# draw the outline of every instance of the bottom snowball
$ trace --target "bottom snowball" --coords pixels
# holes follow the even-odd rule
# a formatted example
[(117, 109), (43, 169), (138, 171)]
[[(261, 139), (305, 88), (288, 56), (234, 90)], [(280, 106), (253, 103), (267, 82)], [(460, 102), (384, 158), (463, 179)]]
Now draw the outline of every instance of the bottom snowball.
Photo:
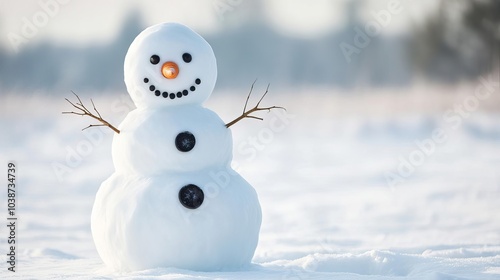
[[(102, 184), (97, 194), (92, 213), (92, 232), (97, 251), (106, 264), (117, 271), (141, 270), (159, 267), (174, 267), (191, 270), (208, 271), (237, 269), (250, 263), (257, 245), (261, 221), (261, 211), (256, 192), (241, 176), (231, 169), (209, 169), (191, 173), (164, 174), (157, 176), (144, 177), (115, 173)], [(186, 208), (179, 200), (179, 190), (190, 184), (198, 186), (204, 194), (203, 202), (195, 209)]]

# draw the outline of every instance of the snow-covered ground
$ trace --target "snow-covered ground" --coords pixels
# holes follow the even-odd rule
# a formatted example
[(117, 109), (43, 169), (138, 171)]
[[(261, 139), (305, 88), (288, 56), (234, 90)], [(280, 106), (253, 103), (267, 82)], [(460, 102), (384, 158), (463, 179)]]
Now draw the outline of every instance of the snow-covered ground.
[[(59, 114), (70, 107), (62, 98), (23, 97), (12, 94), (4, 95), (0, 101), (0, 122), (2, 129), (0, 152), (4, 171), (0, 171), (1, 181), (6, 182), (7, 162), (14, 161), (17, 166), (18, 194), (17, 261), (15, 274), (7, 271), (7, 233), (5, 225), (1, 227), (0, 278), (15, 276), (30, 279), (56, 278), (109, 279), (442, 279), (500, 279), (500, 116), (498, 91), (487, 99), (479, 100), (476, 110), (465, 110), (463, 115), (446, 111), (469, 102), (476, 86), (465, 86), (459, 90), (442, 88), (431, 93), (426, 89), (363, 94), (352, 97), (328, 90), (302, 93), (271, 92), (264, 102), (268, 105), (284, 105), (288, 111), (267, 114), (264, 121), (246, 120), (233, 126), (234, 160), (238, 170), (257, 190), (263, 211), (263, 224), (253, 266), (239, 272), (197, 272), (165, 268), (116, 275), (104, 267), (94, 247), (90, 231), (90, 215), (94, 196), (100, 184), (113, 170), (110, 151), (112, 130), (99, 129), (79, 131), (92, 120)], [(98, 93), (82, 93), (82, 98), (94, 97), (98, 110), (116, 125), (132, 107), (128, 95), (116, 94), (103, 97)], [(228, 121), (241, 112), (246, 92), (230, 95), (215, 93), (206, 105)], [(6, 191), (0, 191), (0, 207), (6, 224)], [(387, 176), (398, 179), (388, 183)]]

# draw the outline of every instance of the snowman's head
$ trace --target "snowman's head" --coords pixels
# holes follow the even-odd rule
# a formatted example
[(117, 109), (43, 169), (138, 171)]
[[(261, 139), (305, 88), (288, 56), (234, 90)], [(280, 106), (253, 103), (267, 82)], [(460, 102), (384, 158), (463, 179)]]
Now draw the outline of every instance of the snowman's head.
[(200, 104), (209, 97), (215, 85), (217, 74), (217, 69), (215, 56), (211, 47), (201, 36), (186, 26), (176, 23), (162, 23), (147, 28), (137, 36), (129, 48), (125, 58), (124, 67), (124, 78), (127, 89), (132, 99), (138, 108), (153, 108), (195, 103)]

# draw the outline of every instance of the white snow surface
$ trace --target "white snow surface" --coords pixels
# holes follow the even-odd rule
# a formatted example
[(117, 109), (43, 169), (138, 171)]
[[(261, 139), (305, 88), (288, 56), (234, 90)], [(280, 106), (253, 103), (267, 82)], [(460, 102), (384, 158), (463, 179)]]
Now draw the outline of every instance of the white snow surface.
[[(400, 92), (349, 97), (330, 90), (318, 90), (292, 95), (272, 89), (263, 105), (281, 105), (287, 108), (287, 115), (280, 111), (264, 115), (265, 121), (245, 120), (232, 127), (234, 167), (257, 191), (262, 208), (262, 228), (252, 267), (238, 271), (199, 272), (170, 268), (158, 268), (127, 273), (115, 273), (104, 266), (95, 249), (90, 230), (90, 215), (98, 186), (113, 173), (111, 150), (112, 130), (101, 128), (79, 131), (92, 120), (59, 114), (70, 106), (61, 98), (24, 97), (5, 93), (0, 103), (1, 124), (0, 153), (4, 167), (9, 160), (16, 162), (18, 187), (17, 264), (15, 274), (7, 271), (6, 230), (2, 230), (0, 278), (45, 279), (369, 279), (500, 279), (500, 115), (492, 107), (499, 99), (482, 102), (478, 110), (463, 118), (458, 126), (445, 120), (442, 112), (462, 102), (465, 95), (435, 92), (424, 94)], [(397, 173), (398, 165), (419, 147), (415, 142), (429, 140), (436, 128), (446, 131), (446, 141), (436, 144), (433, 153), (425, 158), (402, 183), (389, 187), (384, 176), (388, 172)], [(98, 98), (99, 93), (80, 93), (85, 103), (92, 96), (102, 115), (112, 123), (118, 124), (133, 107), (128, 96), (124, 93)], [(246, 92), (221, 93), (216, 91), (206, 105), (228, 122), (241, 113)], [(1, 206), (6, 216), (6, 192), (0, 192)], [(475, 92), (472, 86), (464, 94)], [(6, 181), (6, 171), (0, 175)], [(256, 88), (256, 95), (264, 89)]]

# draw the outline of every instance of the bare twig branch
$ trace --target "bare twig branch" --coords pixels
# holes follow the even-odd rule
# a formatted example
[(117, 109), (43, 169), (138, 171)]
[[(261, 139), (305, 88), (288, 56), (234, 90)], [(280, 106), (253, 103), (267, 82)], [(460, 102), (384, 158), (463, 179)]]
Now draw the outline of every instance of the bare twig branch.
[(268, 85), (265, 92), (257, 103), (256, 107), (257, 106), (260, 105), (261, 102), (267, 94), (270, 86), (270, 84), (268, 84)]
[(100, 114), (96, 108), (94, 103), (92, 99), (90, 99), (93, 106), (94, 111), (97, 113), (100, 118), (102, 118)]
[(244, 118), (250, 118), (254, 119), (263, 120), (263, 118), (251, 115), (253, 113), (259, 111), (266, 111), (266, 109), (269, 113), (272, 109), (282, 109), (286, 111), (287, 110), (283, 107), (278, 106), (264, 107), (259, 107), (259, 106), (261, 102), (267, 94), (269, 89), (269, 83), (268, 85), (265, 92), (261, 98), (259, 100), (255, 106), (247, 111), (246, 108), (254, 86), (256, 80), (255, 80), (251, 87), (245, 103), (242, 115), (241, 115), (232, 121), (226, 124), (227, 129), (228, 128)]
[(61, 113), (66, 114), (73, 114), (81, 116), (88, 116), (102, 123), (100, 124), (92, 124), (82, 129), (83, 130), (93, 127), (106, 126), (110, 128), (115, 132), (119, 134), (121, 132), (118, 129), (102, 118), (101, 114), (99, 112), (96, 108), (94, 103), (92, 99), (90, 99), (94, 110), (97, 114), (98, 115), (95, 115), (87, 109), (83, 103), (80, 98), (75, 92), (71, 91), (76, 97), (79, 101), (74, 103), (69, 100), (70, 99), (65, 98), (65, 100), (69, 103), (75, 108), (82, 112), (66, 111)]
[(97, 127), (106, 126), (108, 125), (102, 124), (92, 125), (92, 124), (82, 129), (82, 131), (92, 127)]
[(256, 83), (257, 79), (252, 83), (248, 96), (247, 94), (247, 96), (245, 104), (243, 110), (243, 114), (245, 113), (249, 99), (251, 94), (253, 90), (254, 84)]
[(70, 114), (81, 115), (82, 116), (86, 114), (82, 113), (79, 113), (71, 111), (69, 112), (70, 111), (66, 112), (62, 112), (62, 114)]
[(263, 118), (254, 116), (249, 116), (251, 115), (247, 116), (247, 118), (251, 118), (261, 120), (263, 120)]

